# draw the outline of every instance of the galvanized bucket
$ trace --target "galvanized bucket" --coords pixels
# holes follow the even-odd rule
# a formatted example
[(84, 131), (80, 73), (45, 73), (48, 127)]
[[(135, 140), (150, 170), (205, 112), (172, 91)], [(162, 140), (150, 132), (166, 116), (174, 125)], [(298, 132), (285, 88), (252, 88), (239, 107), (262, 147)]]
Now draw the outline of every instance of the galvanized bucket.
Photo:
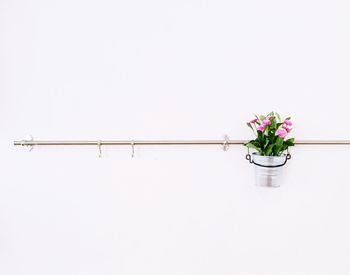
[(256, 185), (260, 186), (269, 187), (280, 187), (280, 177), (283, 171), (283, 167), (291, 157), (290, 153), (286, 154), (282, 154), (281, 156), (262, 156), (257, 153), (252, 153), (253, 157), (248, 153), (246, 157), (249, 161), (255, 165), (255, 173)]

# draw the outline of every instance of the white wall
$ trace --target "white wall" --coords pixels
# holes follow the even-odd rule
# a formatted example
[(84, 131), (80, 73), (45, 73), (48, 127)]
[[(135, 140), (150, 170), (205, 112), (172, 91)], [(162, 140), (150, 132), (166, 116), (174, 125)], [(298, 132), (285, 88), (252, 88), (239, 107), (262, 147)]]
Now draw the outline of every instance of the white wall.
[(36, 139), (218, 139), (226, 133), (233, 139), (247, 139), (253, 136), (244, 124), (255, 113), (274, 111), (293, 116), (296, 125), (294, 136), (300, 139), (349, 139), (350, 39), (349, 1), (157, 1), (1, 0), (0, 7), (0, 275), (122, 274), (350, 274), (349, 176), (348, 172), (350, 147), (297, 147), (292, 150), (293, 158), (286, 170), (284, 186), (278, 189), (255, 188), (253, 169), (245, 160), (245, 149), (237, 145), (225, 153), (219, 147), (137, 147), (135, 159), (130, 158), (130, 148), (103, 147), (103, 159), (98, 159), (96, 147), (39, 147), (28, 153), (13, 146), (13, 141), (31, 133)]

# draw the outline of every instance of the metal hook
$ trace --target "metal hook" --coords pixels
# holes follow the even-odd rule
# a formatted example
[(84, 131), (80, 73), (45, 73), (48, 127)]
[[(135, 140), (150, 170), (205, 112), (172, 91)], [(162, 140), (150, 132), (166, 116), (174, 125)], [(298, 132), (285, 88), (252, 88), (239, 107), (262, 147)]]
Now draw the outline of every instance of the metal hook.
[(101, 140), (99, 140), (97, 144), (98, 146), (98, 157), (101, 158), (102, 156), (101, 144)]
[(229, 139), (228, 135), (224, 135), (223, 150), (224, 151), (228, 151), (229, 149)]
[(132, 152), (131, 157), (134, 158), (134, 152), (135, 154), (134, 147), (135, 143), (133, 139), (130, 144), (131, 144), (131, 154)]
[(253, 162), (252, 158), (250, 154), (249, 147), (247, 147), (246, 161), (247, 160), (250, 162), (248, 163), (253, 163)]
[(30, 144), (27, 144), (28, 141), (33, 141), (33, 137), (31, 135), (27, 135), (22, 141), (21, 139), (21, 146), (27, 150), (29, 152), (33, 149), (34, 145)]
[(287, 149), (287, 154), (286, 158), (287, 160), (291, 159), (291, 155), (289, 151), (289, 149)]

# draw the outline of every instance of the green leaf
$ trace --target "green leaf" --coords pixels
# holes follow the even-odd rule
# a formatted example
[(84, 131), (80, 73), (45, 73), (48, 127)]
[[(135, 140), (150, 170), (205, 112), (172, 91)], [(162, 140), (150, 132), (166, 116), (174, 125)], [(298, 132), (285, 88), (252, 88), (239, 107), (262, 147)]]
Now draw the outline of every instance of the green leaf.
[(257, 146), (251, 143), (248, 143), (244, 145), (249, 148), (254, 149), (260, 153), (262, 152), (260, 148)]
[(279, 137), (276, 137), (275, 146), (273, 152), (274, 156), (279, 156), (283, 147), (283, 139)]
[(255, 140), (251, 141), (249, 142), (257, 147), (260, 147), (260, 145), (259, 141)]
[(274, 156), (279, 156), (280, 155), (282, 151), (283, 145), (277, 146), (277, 144), (274, 148)]
[(269, 143), (269, 139), (266, 139), (264, 144), (263, 149), (266, 149)]
[(277, 113), (275, 113), (277, 118), (278, 118), (278, 121), (281, 122), (281, 118), (279, 114)]
[(264, 133), (268, 134), (270, 130), (270, 125), (267, 125), (265, 128), (265, 129)]
[(255, 118), (259, 121), (255, 122), (259, 125), (261, 124), (260, 121), (259, 117), (255, 114), (254, 113)]
[(247, 122), (247, 126), (253, 130), (254, 131), (253, 127), (252, 127), (251, 123)]
[(287, 150), (289, 146), (285, 144), (282, 146), (281, 152), (282, 151), (283, 151)]
[(282, 125), (284, 124), (282, 123), (277, 123), (276, 126), (276, 128), (278, 128)]
[(276, 145), (281, 146), (283, 145), (283, 139), (279, 137), (277, 137), (276, 144)]
[(271, 126), (270, 124), (271, 128), (272, 129), (276, 129), (276, 120), (274, 119), (271, 120)]
[(274, 145), (275, 144), (270, 144), (272, 145), (269, 145), (265, 152), (266, 157), (267, 156), (271, 155)]
[(289, 139), (285, 141), (284, 140), (284, 145), (290, 146), (294, 146), (294, 138), (291, 138)]

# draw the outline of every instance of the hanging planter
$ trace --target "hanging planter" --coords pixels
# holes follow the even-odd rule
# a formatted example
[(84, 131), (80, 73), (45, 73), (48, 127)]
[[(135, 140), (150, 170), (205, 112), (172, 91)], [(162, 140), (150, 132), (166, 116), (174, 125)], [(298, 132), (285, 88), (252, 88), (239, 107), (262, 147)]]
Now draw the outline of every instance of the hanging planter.
[[(251, 128), (257, 138), (244, 144), (248, 149), (248, 154), (246, 155), (246, 159), (255, 166), (255, 177), (256, 185), (270, 187), (280, 187), (280, 177), (284, 166), (291, 157), (288, 150), (289, 146), (294, 146), (294, 138), (285, 139), (292, 129), (292, 123), (289, 117), (282, 121), (278, 113), (272, 112), (265, 116), (263, 115), (259, 116), (247, 123), (248, 127)], [(249, 149), (252, 149), (256, 152), (250, 154)]]

